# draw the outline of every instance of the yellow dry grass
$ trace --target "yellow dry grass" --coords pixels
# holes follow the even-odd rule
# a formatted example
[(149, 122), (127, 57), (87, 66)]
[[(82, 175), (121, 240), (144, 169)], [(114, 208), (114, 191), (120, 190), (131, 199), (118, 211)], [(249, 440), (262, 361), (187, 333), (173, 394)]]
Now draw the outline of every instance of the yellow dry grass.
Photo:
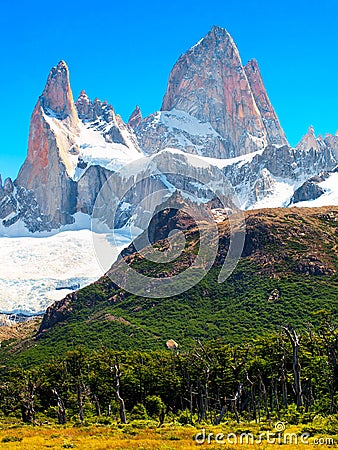
[[(119, 450), (131, 450), (135, 449), (154, 450), (186, 450), (199, 448), (214, 449), (273, 450), (281, 444), (269, 444), (264, 441), (260, 444), (242, 444), (232, 445), (228, 443), (217, 444), (213, 441), (209, 443), (199, 444), (194, 441), (194, 436), (202, 429), (189, 426), (167, 425), (161, 428), (151, 427), (143, 429), (136, 428), (132, 425), (120, 426), (101, 426), (75, 427), (41, 426), (33, 427), (19, 425), (0, 427), (0, 449), (21, 449), (28, 450), (73, 448), (87, 450), (106, 450), (110, 449)], [(314, 446), (310, 439), (310, 445), (304, 444), (283, 444), (282, 448), (286, 450), (306, 450)], [(315, 447), (322, 449), (336, 448), (337, 444), (332, 445), (315, 445)], [(223, 430), (219, 427), (208, 427), (208, 432), (218, 433)], [(292, 428), (290, 432), (300, 431)]]

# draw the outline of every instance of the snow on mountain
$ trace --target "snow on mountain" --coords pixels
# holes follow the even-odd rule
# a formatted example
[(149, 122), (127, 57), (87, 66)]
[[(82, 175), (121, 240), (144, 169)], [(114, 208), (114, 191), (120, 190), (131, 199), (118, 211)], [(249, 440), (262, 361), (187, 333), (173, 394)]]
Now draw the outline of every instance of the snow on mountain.
[(109, 124), (101, 120), (96, 121), (95, 126), (91, 123), (79, 121), (75, 129), (71, 130), (65, 123), (52, 116), (44, 115), (45, 119), (55, 134), (60, 135), (67, 135), (68, 140), (71, 132), (74, 144), (67, 149), (69, 164), (68, 174), (74, 181), (78, 181), (90, 166), (97, 165), (105, 168), (111, 171), (115, 171), (129, 163), (143, 156), (142, 152), (137, 148), (129, 134), (127, 128), (120, 131), (124, 139), (123, 143), (109, 142), (104, 138), (114, 126), (114, 124)]
[(275, 208), (284, 207), (288, 206), (290, 202), (290, 198), (291, 198), (294, 192), (294, 185), (285, 181), (275, 181), (272, 192), (267, 194), (267, 195), (257, 201), (247, 209)]
[(209, 122), (203, 122), (189, 114), (180, 110), (174, 109), (170, 111), (158, 111), (143, 119), (135, 128), (135, 134), (144, 153), (151, 155), (168, 147), (180, 149), (184, 151), (202, 156), (207, 156), (213, 154), (220, 157), (224, 154), (224, 150), (227, 145), (226, 140), (211, 126)]
[(323, 194), (316, 198), (312, 200), (303, 201), (295, 203), (291, 206), (302, 207), (317, 207), (334, 205), (338, 205), (338, 172), (332, 173), (323, 181), (316, 185), (323, 190)]
[(203, 157), (204, 160), (210, 164), (215, 166), (221, 169), (227, 166), (231, 166), (236, 164), (239, 168), (248, 163), (252, 162), (252, 161), (256, 155), (262, 155), (263, 151), (264, 150), (258, 150), (258, 151), (243, 155), (233, 158), (224, 159), (220, 159), (208, 157)]
[(128, 133), (124, 129), (124, 136), (129, 145), (130, 146), (120, 143), (107, 143), (101, 133), (92, 129), (87, 123), (80, 126), (80, 134), (77, 141), (80, 152), (78, 156), (78, 160), (83, 161), (87, 166), (83, 169), (78, 165), (75, 170), (73, 177), (74, 180), (78, 180), (91, 165), (98, 165), (112, 171), (117, 171), (129, 163), (144, 156), (133, 144), (130, 140), (128, 143)]
[(174, 109), (168, 112), (158, 112), (154, 114), (154, 124), (159, 123), (167, 127), (171, 130), (176, 129), (191, 135), (194, 136), (206, 137), (208, 136), (221, 137), (212, 127), (209, 122), (201, 122), (192, 116), (183, 111)]
[[(130, 238), (126, 232), (122, 231), (115, 233), (117, 245), (111, 243), (110, 234), (94, 234), (89, 230), (75, 230), (71, 231), (65, 231), (49, 236), (38, 237), (36, 233), (28, 237), (0, 237), (0, 244), (2, 257), (5, 262), (1, 267), (0, 274), (0, 312), (5, 313), (17, 312), (28, 314), (35, 314), (43, 312), (54, 301), (62, 299), (68, 293), (95, 281), (107, 271), (122, 249), (130, 244)], [(107, 255), (106, 259), (100, 258), (98, 262), (96, 250), (99, 241), (101, 252)]]

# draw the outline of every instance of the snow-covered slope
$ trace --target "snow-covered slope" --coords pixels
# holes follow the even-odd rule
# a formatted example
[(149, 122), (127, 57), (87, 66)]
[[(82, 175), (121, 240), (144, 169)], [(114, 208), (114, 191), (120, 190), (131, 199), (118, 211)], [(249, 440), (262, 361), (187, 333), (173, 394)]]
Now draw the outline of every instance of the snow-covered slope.
[[(120, 128), (122, 138), (120, 143), (106, 139), (112, 129), (117, 126), (113, 123), (108, 123), (101, 119), (99, 119), (93, 123), (79, 121), (75, 129), (69, 129), (66, 123), (52, 116), (44, 115), (46, 121), (57, 136), (67, 136), (68, 142), (67, 154), (68, 162), (68, 174), (74, 181), (78, 181), (90, 166), (97, 165), (105, 168), (111, 171), (115, 171), (129, 163), (139, 158), (143, 157), (143, 153), (139, 149), (126, 126), (123, 127), (121, 121)], [(72, 145), (68, 144), (71, 137)]]
[(105, 262), (102, 258), (98, 261), (93, 242), (93, 236), (91, 230), (75, 230), (71, 231), (65, 231), (49, 236), (40, 237), (36, 234), (24, 237), (0, 237), (1, 256), (3, 261), (0, 272), (0, 313), (9, 313), (18, 312), (28, 314), (35, 314), (43, 312), (50, 304), (65, 297), (65, 295), (96, 280), (106, 272), (121, 250), (130, 243), (130, 238), (123, 231), (117, 234), (117, 246), (111, 244), (110, 235), (102, 234), (94, 236), (95, 242), (100, 242), (101, 249), (109, 256)]
[(338, 173), (336, 172), (330, 174), (325, 180), (316, 184), (323, 192), (318, 198), (311, 200), (298, 202), (293, 204), (292, 206), (301, 207), (317, 207), (334, 205), (338, 205)]
[[(158, 111), (143, 119), (135, 128), (135, 132), (141, 148), (147, 154), (152, 154), (169, 147), (180, 149), (193, 154), (207, 157), (211, 155), (221, 159), (229, 152), (229, 141), (218, 133), (209, 122), (204, 122), (189, 114), (187, 112), (176, 109), (169, 111)], [(247, 134), (247, 138), (252, 140), (255, 144), (256, 148), (263, 149), (266, 144), (266, 139)]]

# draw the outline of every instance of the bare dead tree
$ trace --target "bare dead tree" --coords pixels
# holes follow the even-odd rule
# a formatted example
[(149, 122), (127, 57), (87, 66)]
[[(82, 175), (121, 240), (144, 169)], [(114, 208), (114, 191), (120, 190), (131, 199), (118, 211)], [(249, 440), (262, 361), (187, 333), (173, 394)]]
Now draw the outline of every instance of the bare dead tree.
[(255, 382), (249, 378), (249, 375), (247, 371), (246, 372), (246, 376), (248, 383), (249, 381), (250, 388), (250, 392), (252, 407), (253, 418), (257, 424), (257, 407), (256, 403), (255, 386)]
[(235, 396), (232, 400), (231, 402), (233, 407), (233, 411), (235, 415), (237, 423), (240, 423), (240, 421), (237, 404), (240, 402), (240, 395), (241, 386), (237, 392), (236, 392)]
[(294, 382), (294, 386), (296, 397), (296, 401), (297, 409), (303, 406), (304, 402), (303, 398), (303, 394), (301, 380), (301, 366), (299, 360), (299, 355), (300, 341), (299, 337), (294, 329), (290, 327), (282, 327), (289, 339), (292, 346), (293, 352), (293, 366)]
[(288, 376), (287, 378), (286, 361), (286, 355), (285, 344), (283, 339), (282, 337), (282, 341), (283, 355), (281, 361), (281, 369), (279, 381), (281, 382), (282, 394), (282, 398), (284, 407), (288, 407), (288, 397), (287, 382)]
[(221, 422), (223, 418), (227, 411), (227, 399), (225, 396), (223, 404), (221, 408), (221, 410), (218, 416), (216, 417), (214, 421), (214, 425), (219, 425)]
[(61, 397), (57, 391), (55, 390), (57, 389), (52, 389), (53, 394), (56, 396), (58, 408), (58, 423), (61, 424), (65, 424), (67, 421), (65, 407), (64, 403)]
[(120, 377), (121, 375), (119, 366), (118, 362), (117, 362), (114, 367), (115, 367), (115, 371), (116, 389), (116, 398), (119, 404), (120, 408), (120, 418), (122, 423), (125, 424), (127, 423), (126, 414), (125, 403), (123, 399), (120, 394)]
[(98, 398), (96, 394), (94, 394), (96, 393), (92, 394), (93, 401), (95, 406), (96, 411), (96, 415), (99, 416), (101, 416), (101, 412), (100, 403)]
[(195, 349), (194, 353), (194, 357), (202, 364), (203, 370), (204, 379), (198, 378), (197, 382), (198, 398), (198, 409), (199, 421), (203, 421), (206, 417), (209, 409), (209, 391), (210, 375), (211, 367), (212, 360), (206, 349), (200, 340), (197, 340), (197, 343), (200, 349)]
[(272, 377), (271, 381), (272, 387), (272, 395), (275, 401), (276, 409), (277, 413), (277, 417), (280, 422), (281, 419), (280, 412), (280, 408), (278, 392), (277, 379), (276, 381), (275, 377)]

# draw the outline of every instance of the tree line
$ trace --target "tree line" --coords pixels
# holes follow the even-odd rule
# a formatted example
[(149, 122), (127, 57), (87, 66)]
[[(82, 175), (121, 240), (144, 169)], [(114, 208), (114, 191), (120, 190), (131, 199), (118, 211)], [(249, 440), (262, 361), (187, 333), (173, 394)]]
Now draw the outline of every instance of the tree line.
[(4, 417), (17, 417), (27, 423), (37, 423), (40, 417), (53, 418), (61, 424), (71, 421), (83, 422), (89, 417), (108, 418), (126, 423), (134, 419), (156, 418), (160, 424), (179, 416), (181, 423), (208, 422), (218, 424), (226, 417), (230, 416), (236, 420), (281, 420), (292, 410), (297, 415), (316, 414), (328, 415), (337, 413), (338, 363), (338, 331), (329, 321), (324, 321), (322, 326), (315, 329), (311, 326), (299, 333), (290, 326), (283, 327), (278, 332), (236, 345), (225, 343), (220, 340), (202, 342), (197, 339), (189, 350), (171, 349), (153, 351), (131, 350), (121, 352), (103, 347), (94, 351), (79, 347), (47, 362), (27, 369), (19, 366), (3, 367), (1, 372), (0, 389), (0, 408)]

